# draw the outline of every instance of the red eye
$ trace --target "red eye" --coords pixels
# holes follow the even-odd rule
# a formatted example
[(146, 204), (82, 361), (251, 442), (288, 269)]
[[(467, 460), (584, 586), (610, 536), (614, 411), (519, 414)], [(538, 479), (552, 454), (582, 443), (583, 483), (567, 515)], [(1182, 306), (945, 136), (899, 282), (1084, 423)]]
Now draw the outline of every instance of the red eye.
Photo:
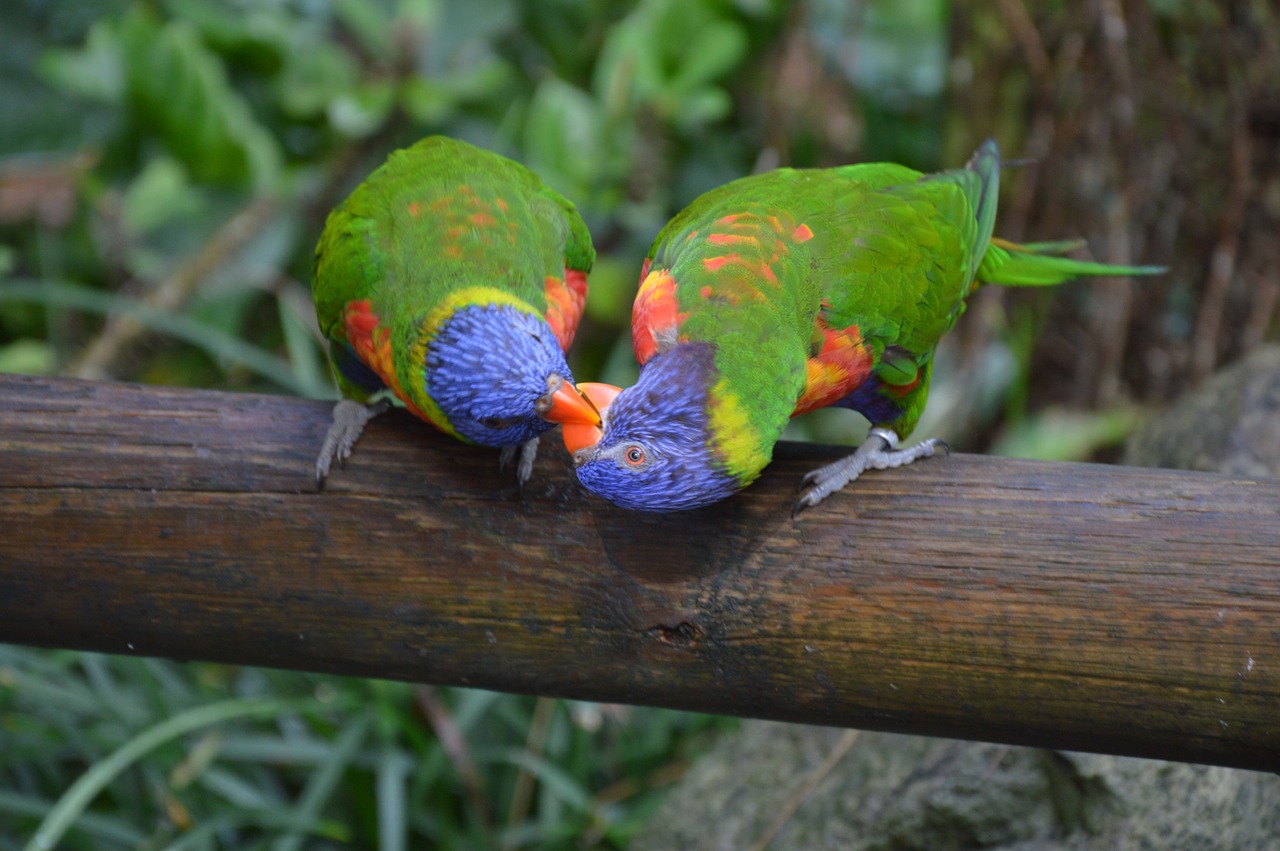
[(632, 445), (627, 448), (624, 455), (627, 464), (634, 466), (638, 466), (643, 464), (646, 458), (644, 450), (640, 446)]

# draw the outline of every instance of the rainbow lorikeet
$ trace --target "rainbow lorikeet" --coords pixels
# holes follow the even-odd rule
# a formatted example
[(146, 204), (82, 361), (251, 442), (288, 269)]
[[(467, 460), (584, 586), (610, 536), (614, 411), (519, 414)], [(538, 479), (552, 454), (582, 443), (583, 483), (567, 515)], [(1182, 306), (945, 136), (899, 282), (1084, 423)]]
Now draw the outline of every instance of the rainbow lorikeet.
[(394, 153), (330, 213), (317, 247), (312, 292), (320, 328), (330, 344), (330, 355), (342, 395), (316, 464), (317, 484), (322, 484), (333, 460), (345, 461), (368, 419), (386, 409), (388, 400), (366, 406), (372, 396), (388, 390), (414, 414), (462, 441), (503, 448), (504, 465), (523, 447), (516, 474), (521, 485), (530, 476), (539, 435), (553, 426), (541, 416), (553, 403), (588, 421), (597, 415), (575, 390), (564, 354), (571, 342), (582, 311), (595, 254), (586, 226), (571, 203), (545, 186), (533, 172), (508, 158), (438, 135)]
[(812, 506), (868, 469), (900, 466), (944, 448), (936, 438), (902, 450), (897, 443), (912, 432), (925, 406), (935, 347), (964, 310), (966, 297), (981, 283), (1027, 286), (1056, 284), (1076, 276), (1152, 274), (1158, 267), (1105, 265), (1055, 256), (1074, 246), (1068, 243), (1015, 244), (992, 238), (998, 196), (999, 152), (994, 140), (984, 142), (965, 168), (926, 175), (897, 164), (876, 163), (807, 170), (782, 169), (737, 180), (700, 196), (661, 230), (646, 259), (632, 317), (633, 346), (642, 368), (638, 383), (624, 390), (604, 385), (579, 385), (603, 413), (603, 424), (561, 416), (580, 480), (588, 489), (626, 508), (660, 511), (688, 509), (718, 501), (753, 481), (765, 466), (790, 417), (828, 405), (850, 408), (866, 416), (874, 428), (858, 451), (805, 477), (796, 510)]

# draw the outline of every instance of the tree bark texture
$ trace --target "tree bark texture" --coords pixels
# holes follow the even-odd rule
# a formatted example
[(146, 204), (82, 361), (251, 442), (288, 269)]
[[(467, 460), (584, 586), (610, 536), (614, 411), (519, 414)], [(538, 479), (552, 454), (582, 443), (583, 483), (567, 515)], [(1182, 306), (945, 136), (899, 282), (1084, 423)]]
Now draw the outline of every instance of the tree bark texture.
[(781, 444), (765, 477), (738, 496), (707, 509), (670, 516), (618, 510), (580, 490), (555, 432), (546, 438), (532, 480), (522, 496), (492, 450), (461, 445), (400, 411), (373, 420), (345, 469), (335, 470), (322, 493), (313, 484), (313, 460), (329, 421), (331, 405), (302, 399), (0, 375), (0, 641), (361, 675), (854, 727), (1269, 769), (1280, 769), (1280, 479), (1244, 480), (1199, 473), (953, 455), (871, 475), (792, 521), (789, 512), (801, 474), (848, 449)]

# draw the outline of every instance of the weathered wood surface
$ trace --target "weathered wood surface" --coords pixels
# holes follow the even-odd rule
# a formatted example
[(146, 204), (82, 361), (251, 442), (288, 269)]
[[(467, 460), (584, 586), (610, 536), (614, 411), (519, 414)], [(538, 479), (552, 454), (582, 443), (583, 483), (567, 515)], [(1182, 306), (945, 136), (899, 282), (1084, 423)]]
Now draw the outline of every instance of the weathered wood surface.
[(954, 456), (872, 475), (793, 522), (789, 515), (797, 479), (816, 462), (846, 450), (788, 445), (763, 479), (739, 497), (699, 512), (654, 517), (615, 509), (580, 491), (558, 442), (549, 439), (523, 498), (496, 469), (496, 452), (451, 442), (402, 413), (374, 421), (350, 461), (319, 494), (311, 483), (313, 458), (328, 421), (329, 405), (296, 399), (0, 375), (0, 641), (345, 673), (830, 724), (1274, 769), (1280, 768), (1280, 480), (1236, 481), (1207, 474)]

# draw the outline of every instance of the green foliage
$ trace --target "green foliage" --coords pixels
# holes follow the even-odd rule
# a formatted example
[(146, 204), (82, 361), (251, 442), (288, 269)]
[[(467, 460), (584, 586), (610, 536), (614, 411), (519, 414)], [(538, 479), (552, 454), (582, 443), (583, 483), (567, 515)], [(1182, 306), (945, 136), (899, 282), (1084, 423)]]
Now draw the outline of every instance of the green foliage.
[[(576, 847), (578, 837), (594, 837), (604, 847), (620, 847), (643, 822), (674, 767), (677, 771), (706, 734), (727, 722), (683, 713), (547, 701), (466, 690), (434, 692), (406, 684), (68, 652), (0, 648), (0, 848), (146, 849), (357, 847), (380, 848)], [(505, 823), (514, 788), (534, 789), (528, 811)], [(449, 753), (432, 727), (455, 735), (466, 751)], [(529, 729), (541, 729), (540, 747), (530, 747)]]
[(1101, 411), (1075, 411), (1051, 408), (1015, 423), (1000, 435), (991, 448), (991, 454), (1016, 457), (1063, 461), (1086, 461), (1094, 457), (1100, 450), (1118, 447), (1145, 422), (1149, 414), (1136, 405), (1127, 405)]
[[(0, 136), (0, 156), (22, 154), (6, 177), (56, 180), (65, 200), (53, 212), (34, 200), (5, 214), (0, 233), (14, 247), (8, 272), (22, 280), (51, 279), (120, 300), (117, 312), (57, 289), (9, 288), (5, 303), (28, 299), (0, 329), (0, 349), (24, 339), (49, 338), (53, 358), (14, 357), (23, 368), (70, 368), (79, 373), (330, 395), (311, 373), (323, 350), (299, 334), (295, 306), (305, 298), (312, 246), (326, 210), (394, 148), (434, 131), (455, 135), (519, 158), (579, 204), (616, 264), (633, 268), (674, 206), (710, 185), (750, 169), (750, 154), (730, 120), (752, 65), (769, 54), (785, 15), (785, 3), (653, 0), (631, 3), (470, 3), (459, 0), (339, 1), (306, 4), (173, 0), (151, 3), (121, 1), (63, 20), (36, 6), (7, 8), (0, 17), (35, 62), (22, 92), (78, 106), (80, 117), (63, 116), (39, 144)], [(131, 344), (104, 351), (83, 345), (101, 330), (101, 313), (136, 313), (140, 302), (280, 354), (300, 376), (285, 380), (277, 370), (241, 370), (210, 337), (165, 329), (146, 359)], [(614, 293), (590, 313), (612, 335), (627, 325), (627, 300)], [(235, 217), (266, 197), (277, 207), (247, 233), (234, 229)], [(697, 177), (689, 189), (672, 184), (676, 173)], [(599, 350), (582, 355), (589, 364), (604, 358)]]
[(279, 151), (272, 137), (253, 117), (245, 100), (232, 88), (217, 56), (202, 42), (195, 28), (181, 19), (160, 24), (149, 14), (137, 9), (122, 21), (119, 33), (127, 101), (140, 128), (154, 132), (197, 181), (234, 187), (246, 184), (263, 191), (272, 188), (279, 170)]

